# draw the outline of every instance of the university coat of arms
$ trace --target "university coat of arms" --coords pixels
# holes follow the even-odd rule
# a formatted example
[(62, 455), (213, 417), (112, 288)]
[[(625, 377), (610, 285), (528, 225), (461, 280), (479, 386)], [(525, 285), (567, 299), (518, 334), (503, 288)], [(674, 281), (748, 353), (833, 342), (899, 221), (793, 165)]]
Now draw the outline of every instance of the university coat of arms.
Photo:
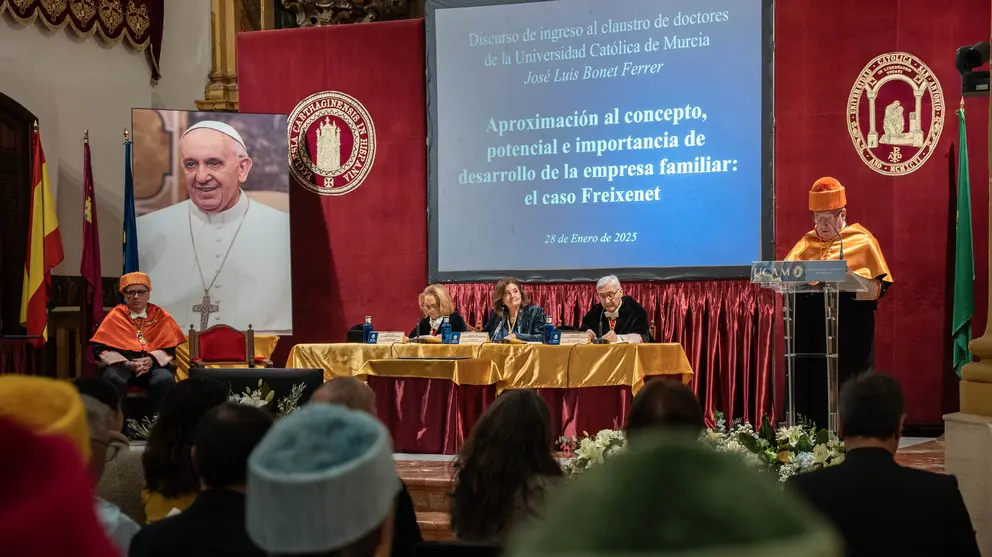
[(363, 105), (353, 97), (337, 91), (324, 91), (310, 96), (299, 102), (290, 115), (288, 121), (289, 161), (290, 172), (301, 186), (317, 194), (334, 196), (346, 194), (358, 188), (368, 175), (375, 159), (376, 141), (374, 125), (371, 117)]
[(870, 168), (883, 175), (896, 176), (909, 174), (921, 167), (934, 151), (944, 124), (945, 103), (940, 85), (934, 73), (918, 57), (902, 52), (891, 52), (876, 57), (864, 67), (852, 88), (847, 104), (848, 130), (859, 156)]

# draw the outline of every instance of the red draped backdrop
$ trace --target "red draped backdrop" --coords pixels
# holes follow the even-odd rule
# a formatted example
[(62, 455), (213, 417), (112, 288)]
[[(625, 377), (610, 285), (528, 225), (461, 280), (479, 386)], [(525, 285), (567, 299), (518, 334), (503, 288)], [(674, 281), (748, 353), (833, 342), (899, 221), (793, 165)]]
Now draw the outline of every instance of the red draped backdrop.
[[(827, 9), (822, 3), (796, 0), (775, 5), (776, 249), (780, 257), (812, 226), (805, 195), (815, 178), (833, 174), (848, 188), (849, 221), (863, 223), (878, 237), (897, 283), (880, 304), (876, 326), (876, 366), (894, 374), (904, 385), (910, 424), (939, 423), (942, 412), (955, 409), (956, 386), (949, 360), (949, 318), (954, 206), (953, 173), (957, 148), (956, 109), (961, 81), (953, 65), (955, 48), (987, 39), (990, 6), (986, 0), (961, 0), (938, 5), (929, 0), (835, 0)], [(415, 299), (427, 277), (424, 35), (423, 20), (240, 34), (238, 40), (239, 92), (242, 111), (289, 113), (300, 99), (323, 90), (343, 91), (364, 103), (374, 121), (379, 142), (375, 162), (365, 184), (345, 196), (321, 198), (295, 185), (291, 189), (294, 336), (282, 340), (274, 359), (281, 362), (294, 343), (342, 341), (348, 328), (371, 314), (379, 330), (409, 330), (419, 317)], [(753, 419), (772, 408), (772, 370), (778, 368), (779, 402), (784, 384), (773, 347), (781, 351), (774, 298), (741, 280), (627, 284), (626, 289), (648, 309), (660, 340), (682, 343), (697, 374), (692, 385), (708, 409)], [(846, 130), (848, 95), (863, 67), (876, 55), (901, 50), (922, 59), (938, 76), (945, 98), (945, 127), (931, 159), (911, 174), (891, 178), (874, 172), (861, 161)], [(986, 140), (987, 97), (968, 100), (976, 263), (976, 333), (985, 330), (988, 214)], [(594, 289), (588, 284), (529, 284), (532, 297), (561, 323), (574, 324), (593, 302)], [(489, 302), (490, 284), (450, 284), (457, 306), (473, 324)]]
[[(803, 0), (776, 3), (775, 115), (776, 251), (781, 258), (813, 223), (807, 210), (807, 191), (814, 180), (824, 175), (834, 175), (847, 188), (848, 222), (863, 224), (878, 238), (896, 281), (877, 311), (874, 360), (877, 368), (891, 373), (903, 384), (909, 424), (940, 424), (942, 413), (957, 410), (957, 381), (950, 364), (950, 317), (954, 251), (955, 195), (953, 177), (958, 149), (957, 117), (961, 81), (953, 63), (956, 48), (989, 39), (990, 3), (986, 0), (959, 0), (935, 3), (929, 0), (833, 0), (828, 4)], [(937, 76), (945, 98), (944, 129), (930, 159), (910, 175), (891, 177), (874, 172), (860, 159), (847, 130), (847, 99), (860, 72), (874, 57), (890, 52), (907, 52), (922, 60)], [(967, 99), (976, 272), (974, 329), (979, 335), (984, 331), (987, 305), (988, 193), (987, 123), (989, 110), (987, 97)]]

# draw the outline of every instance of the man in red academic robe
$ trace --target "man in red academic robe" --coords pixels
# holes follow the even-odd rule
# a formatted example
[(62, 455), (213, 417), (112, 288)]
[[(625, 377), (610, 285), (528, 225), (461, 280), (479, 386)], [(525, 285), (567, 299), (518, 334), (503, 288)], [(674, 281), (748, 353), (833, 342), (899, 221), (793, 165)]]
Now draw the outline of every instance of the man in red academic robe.
[[(847, 206), (845, 189), (835, 178), (825, 177), (815, 182), (809, 193), (809, 208), (813, 215), (814, 229), (804, 235), (786, 256), (787, 261), (801, 261), (846, 260), (850, 274), (867, 289), (857, 293), (843, 292), (839, 298), (838, 385), (871, 368), (873, 364), (874, 319), (877, 302), (893, 283), (893, 276), (887, 265), (878, 241), (867, 229), (859, 224), (846, 224)], [(797, 414), (814, 422), (819, 427), (827, 427), (826, 359), (822, 358), (799, 357), (796, 361), (795, 388), (796, 392), (795, 406)], [(823, 297), (815, 294), (798, 294), (796, 298), (796, 351), (800, 354), (819, 354), (825, 352), (826, 338)]]
[(106, 366), (102, 377), (116, 387), (122, 400), (126, 397), (126, 387), (133, 385), (149, 387), (149, 403), (153, 412), (157, 410), (161, 401), (175, 382), (170, 364), (175, 356), (175, 349), (186, 340), (184, 333), (169, 313), (148, 301), (151, 289), (150, 279), (145, 273), (136, 272), (123, 275), (120, 280), (120, 290), (125, 298), (125, 303), (118, 305), (107, 314), (90, 342), (96, 356)]

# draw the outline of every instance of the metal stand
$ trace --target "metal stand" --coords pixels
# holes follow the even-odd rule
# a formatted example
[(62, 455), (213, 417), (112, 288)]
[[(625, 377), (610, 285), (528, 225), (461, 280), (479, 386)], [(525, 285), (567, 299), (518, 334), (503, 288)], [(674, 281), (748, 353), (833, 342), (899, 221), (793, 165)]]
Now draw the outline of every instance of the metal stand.
[(796, 357), (822, 357), (826, 359), (828, 421), (827, 428), (832, 433), (837, 433), (837, 413), (839, 394), (839, 298), (840, 290), (836, 284), (827, 283), (822, 286), (822, 293), (824, 301), (826, 343), (824, 353), (808, 354), (800, 354), (796, 352), (796, 288), (781, 288), (783, 303), (783, 316), (785, 344), (787, 403), (785, 411), (786, 425), (790, 427), (796, 425), (795, 398), (795, 375), (797, 367)]
[(835, 435), (838, 431), (837, 422), (837, 415), (839, 392), (839, 360), (838, 356), (839, 336), (839, 291), (834, 284), (824, 284), (824, 302), (826, 333), (826, 353), (828, 412), (828, 430)]
[(789, 428), (796, 425), (795, 402), (795, 361), (796, 355), (795, 342), (795, 292), (792, 290), (782, 291), (783, 305), (783, 316), (785, 343), (786, 381), (786, 395), (787, 401), (785, 413), (786, 424)]
[[(828, 410), (827, 429), (832, 433), (837, 433), (837, 417), (839, 382), (839, 312), (840, 292), (865, 292), (867, 288), (858, 277), (851, 275), (845, 260), (830, 261), (778, 261), (756, 262), (752, 265), (751, 283), (757, 283), (782, 295), (783, 321), (784, 325), (787, 399), (785, 410), (786, 426), (795, 426), (797, 421), (795, 403), (797, 358), (826, 358), (827, 375), (827, 404)], [(806, 316), (796, 316), (796, 293), (823, 295), (826, 340), (824, 353), (799, 354), (796, 350), (797, 319), (806, 319)]]

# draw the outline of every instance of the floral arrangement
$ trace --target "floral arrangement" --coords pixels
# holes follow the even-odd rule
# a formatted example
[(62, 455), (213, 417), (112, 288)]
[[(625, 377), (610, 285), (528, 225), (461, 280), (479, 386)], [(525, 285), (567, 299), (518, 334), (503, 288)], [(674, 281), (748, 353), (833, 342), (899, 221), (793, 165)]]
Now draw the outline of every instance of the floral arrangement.
[[(709, 445), (719, 452), (726, 452), (736, 454), (747, 464), (761, 470), (776, 474), (780, 482), (784, 482), (791, 476), (842, 462), (845, 456), (843, 442), (828, 431), (805, 423), (791, 427), (775, 429), (766, 417), (762, 419), (761, 428), (755, 429), (749, 422), (737, 420), (728, 429), (723, 414), (716, 412), (717, 425), (701, 434), (700, 441)], [(562, 438), (561, 445), (567, 456), (563, 468), (567, 476), (574, 476), (589, 468), (603, 463), (606, 458), (624, 450), (626, 443), (623, 432), (615, 428), (611, 430), (602, 430), (592, 437), (585, 432), (581, 439)]]
[[(230, 399), (233, 402), (250, 405), (261, 408), (267, 406), (273, 401), (275, 394), (260, 378), (258, 384), (258, 388), (254, 390), (246, 387), (245, 392), (240, 394), (231, 394)], [(277, 404), (276, 418), (283, 418), (295, 412), (298, 408), (299, 402), (305, 388), (305, 384), (294, 384), (291, 388), (290, 394), (285, 397), (280, 398)]]
[[(260, 408), (268, 406), (275, 397), (275, 393), (259, 378), (257, 390), (246, 388), (244, 393), (231, 393), (228, 399), (232, 402), (254, 406)], [(288, 395), (279, 399), (276, 404), (276, 419), (283, 418), (295, 412), (299, 407), (299, 402), (305, 389), (305, 384), (293, 384)], [(140, 423), (132, 417), (127, 420), (127, 424), (135, 439), (147, 440), (151, 430), (158, 416), (157, 414), (152, 417), (144, 417)]]
[(623, 432), (617, 429), (603, 429), (594, 436), (590, 436), (584, 432), (584, 437), (578, 440), (566, 438), (561, 438), (561, 447), (568, 453), (573, 455), (562, 464), (566, 476), (573, 476), (586, 469), (604, 462), (605, 458), (609, 457), (625, 449), (626, 441)]
[(128, 418), (127, 421), (128, 429), (131, 431), (134, 438), (139, 439), (147, 440), (158, 415), (157, 414), (151, 417), (144, 416), (140, 423), (135, 418)]

